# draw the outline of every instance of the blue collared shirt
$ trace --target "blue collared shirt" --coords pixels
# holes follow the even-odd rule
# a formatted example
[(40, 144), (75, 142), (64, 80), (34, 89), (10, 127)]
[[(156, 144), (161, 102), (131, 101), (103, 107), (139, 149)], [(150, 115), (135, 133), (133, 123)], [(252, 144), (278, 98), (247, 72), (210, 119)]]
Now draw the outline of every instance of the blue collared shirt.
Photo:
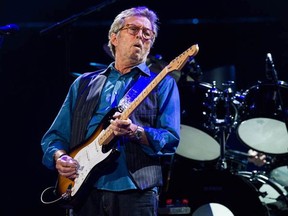
[[(158, 84), (158, 101), (159, 115), (157, 119), (156, 125), (152, 127), (144, 126), (145, 133), (152, 147), (143, 145), (143, 151), (152, 156), (160, 156), (174, 153), (179, 143), (180, 135), (180, 107), (179, 94), (176, 82), (172, 77), (167, 76)], [(44, 153), (42, 163), (50, 169), (55, 169), (55, 164), (53, 156), (56, 150), (63, 149), (69, 152), (69, 144), (71, 129), (71, 121), (78, 91), (80, 77), (78, 77), (71, 86), (64, 102), (59, 112), (51, 126), (44, 135), (41, 142), (42, 148)], [(122, 75), (113, 67), (113, 62), (109, 66), (110, 72), (101, 94), (99, 103), (88, 125), (86, 139), (94, 132), (101, 122), (103, 118), (108, 112), (114, 104), (118, 104), (119, 100), (123, 97), (125, 89), (128, 87), (136, 73), (140, 71), (150, 76), (150, 71), (145, 63), (140, 64), (129, 73)], [(124, 146), (119, 146), (120, 156), (116, 161), (118, 165), (116, 169), (112, 172), (102, 176), (97, 180), (96, 187), (99, 189), (116, 191), (120, 191), (130, 189), (135, 189), (136, 187), (131, 178), (126, 164)]]

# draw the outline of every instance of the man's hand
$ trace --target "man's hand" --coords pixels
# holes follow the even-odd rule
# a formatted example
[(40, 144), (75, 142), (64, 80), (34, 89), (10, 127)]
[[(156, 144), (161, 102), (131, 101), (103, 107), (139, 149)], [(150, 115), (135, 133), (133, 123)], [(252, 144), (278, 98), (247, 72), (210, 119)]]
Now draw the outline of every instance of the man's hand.
[(254, 150), (250, 149), (248, 152), (248, 161), (259, 167), (260, 167), (266, 164), (267, 160), (266, 162), (266, 155), (262, 153), (260, 153)]

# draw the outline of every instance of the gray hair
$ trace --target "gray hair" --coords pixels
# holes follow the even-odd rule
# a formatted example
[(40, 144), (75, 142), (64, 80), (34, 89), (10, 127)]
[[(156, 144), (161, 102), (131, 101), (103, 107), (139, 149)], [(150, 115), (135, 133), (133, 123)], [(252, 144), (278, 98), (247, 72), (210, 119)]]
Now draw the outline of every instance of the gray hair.
[(154, 33), (154, 37), (153, 37), (151, 46), (153, 45), (156, 38), (158, 34), (158, 28), (159, 30), (158, 23), (158, 17), (155, 12), (151, 10), (144, 6), (140, 6), (138, 7), (134, 7), (123, 11), (115, 17), (115, 18), (112, 24), (111, 24), (108, 36), (109, 41), (108, 42), (108, 46), (110, 49), (112, 55), (115, 56), (115, 48), (113, 44), (112, 45), (110, 41), (112, 33), (118, 33), (120, 29), (124, 26), (125, 20), (125, 18), (133, 16), (142, 16), (147, 18), (151, 22), (152, 30)]

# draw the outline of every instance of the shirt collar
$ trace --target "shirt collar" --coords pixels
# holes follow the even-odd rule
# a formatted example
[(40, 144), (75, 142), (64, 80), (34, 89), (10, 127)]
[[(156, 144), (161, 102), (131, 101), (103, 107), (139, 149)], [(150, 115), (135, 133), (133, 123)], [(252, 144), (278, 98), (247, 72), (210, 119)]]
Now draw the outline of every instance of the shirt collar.
[[(150, 72), (150, 70), (148, 66), (147, 66), (145, 62), (141, 63), (131, 69), (134, 70), (136, 68), (140, 70), (142, 72), (149, 76), (151, 75)], [(105, 71), (103, 71), (103, 73), (107, 73), (112, 70), (116, 70), (114, 66), (115, 64), (115, 62), (111, 62), (113, 63), (110, 63)]]

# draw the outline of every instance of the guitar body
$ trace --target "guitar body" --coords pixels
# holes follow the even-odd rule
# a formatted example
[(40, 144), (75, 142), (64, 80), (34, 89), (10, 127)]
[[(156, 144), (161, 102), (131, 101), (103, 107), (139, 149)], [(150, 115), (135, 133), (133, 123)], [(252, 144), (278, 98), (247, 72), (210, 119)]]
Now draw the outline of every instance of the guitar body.
[[(73, 181), (61, 175), (58, 176), (57, 187), (57, 194), (62, 196), (63, 199), (61, 205), (66, 208), (71, 208), (76, 206), (86, 197), (93, 185), (100, 176), (104, 170), (111, 166), (120, 154), (117, 148), (112, 144), (115, 143), (110, 141), (110, 144), (101, 145), (99, 142), (100, 137), (103, 137), (105, 132), (104, 125), (106, 124), (101, 124), (97, 129), (86, 142), (73, 150), (71, 152), (69, 155), (73, 158), (78, 161), (79, 166), (77, 171), (79, 176)], [(109, 119), (111, 119), (111, 115), (115, 113), (116, 109), (112, 109), (104, 118), (104, 122), (109, 122)], [(112, 133), (109, 140), (113, 139)]]
[(111, 148), (107, 153), (102, 153), (102, 149), (101, 145), (96, 151), (92, 146), (89, 145), (78, 152), (75, 158), (81, 165), (78, 171), (79, 176), (73, 181), (60, 175), (58, 177), (58, 184), (57, 189), (58, 189), (57, 193), (62, 195), (62, 200), (60, 206), (67, 208), (73, 208), (77, 206), (82, 202), (83, 202), (88, 195), (89, 191), (92, 189), (94, 184), (104, 171), (115, 162), (120, 153), (116, 148)]

